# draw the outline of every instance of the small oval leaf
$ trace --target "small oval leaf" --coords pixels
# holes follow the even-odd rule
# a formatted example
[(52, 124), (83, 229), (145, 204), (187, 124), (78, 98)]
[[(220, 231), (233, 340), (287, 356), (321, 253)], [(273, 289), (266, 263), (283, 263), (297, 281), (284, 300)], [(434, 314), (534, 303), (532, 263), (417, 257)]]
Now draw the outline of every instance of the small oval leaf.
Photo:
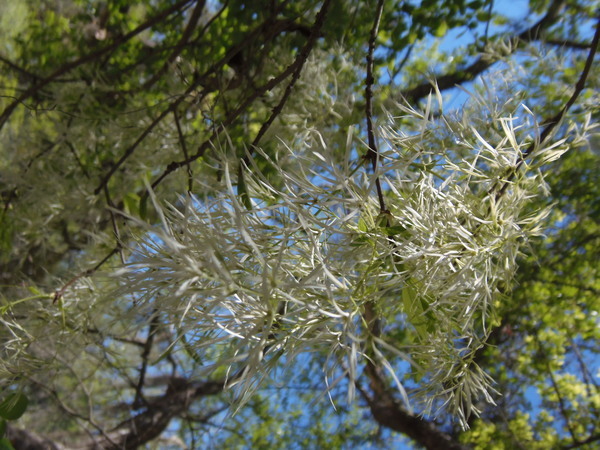
[(15, 420), (21, 417), (24, 413), (26, 409), (28, 404), (28, 400), (26, 396), (22, 393), (13, 393), (4, 399), (0, 404), (0, 417), (1, 417), (7, 420)]

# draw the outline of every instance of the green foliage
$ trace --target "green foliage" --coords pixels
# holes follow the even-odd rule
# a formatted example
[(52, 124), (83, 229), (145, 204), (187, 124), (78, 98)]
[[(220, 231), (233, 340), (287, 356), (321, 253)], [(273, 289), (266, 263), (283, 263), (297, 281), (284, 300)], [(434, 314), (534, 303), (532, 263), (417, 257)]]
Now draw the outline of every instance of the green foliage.
[(0, 417), (6, 420), (15, 420), (21, 417), (24, 413), (26, 409), (28, 404), (28, 400), (26, 396), (22, 393), (12, 393), (5, 397), (0, 404)]
[(0, 403), (0, 449), (7, 450), (14, 450), (14, 448), (10, 441), (4, 437), (6, 432), (7, 421), (13, 421), (19, 419), (26, 411), (29, 401), (26, 395), (21, 392), (16, 392), (6, 395)]
[[(0, 3), (0, 388), (0, 437), (8, 421), (61, 442), (100, 447), (135, 445), (241, 448), (385, 448), (406, 444), (401, 432), (428, 448), (462, 442), (477, 448), (549, 448), (594, 445), (600, 400), (595, 380), (599, 309), (600, 161), (597, 130), (599, 77), (592, 69), (573, 105), (544, 142), (537, 142), (552, 118), (565, 107), (584, 71), (598, 8), (593, 1), (529, 1), (529, 19), (518, 21), (491, 0), (385, 0), (375, 43), (372, 98), (365, 90), (365, 63), (379, 1), (148, 1), (29, 0)], [(377, 149), (368, 149), (365, 107), (371, 102)], [(446, 91), (458, 85), (471, 92), (457, 103)], [(2, 438), (0, 448), (13, 448)]]

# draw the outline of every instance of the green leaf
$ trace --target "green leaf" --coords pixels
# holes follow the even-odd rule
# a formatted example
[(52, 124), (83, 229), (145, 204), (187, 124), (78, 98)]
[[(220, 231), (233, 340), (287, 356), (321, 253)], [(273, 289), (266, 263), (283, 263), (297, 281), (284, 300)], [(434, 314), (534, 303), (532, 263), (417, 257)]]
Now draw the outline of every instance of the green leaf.
[(434, 33), (435, 36), (438, 37), (442, 37), (447, 33), (448, 29), (448, 25), (446, 21), (444, 19), (437, 28)]
[(391, 226), (392, 219), (392, 215), (389, 212), (385, 211), (379, 213), (376, 219), (376, 223), (378, 227), (387, 227)]
[(400, 234), (406, 231), (405, 227), (401, 225), (394, 225), (396, 226), (384, 227), (383, 228), (384, 232), (389, 236), (395, 236)]
[(22, 393), (18, 392), (19, 393), (13, 393), (4, 399), (0, 404), (0, 417), (1, 417), (7, 420), (15, 420), (21, 417), (24, 413), (26, 409), (28, 404), (28, 400), (26, 396)]
[(42, 296), (43, 294), (40, 290), (33, 286), (28, 286), (28, 288), (27, 289), (33, 294), (37, 296)]
[(1, 419), (0, 422), (0, 437), (2, 437), (5, 435), (6, 431), (6, 421), (3, 419)]
[(241, 168), (238, 171), (238, 176), (237, 191), (241, 202), (248, 210), (252, 210), (252, 204), (248, 192), (244, 177), (243, 171)]
[(147, 205), (148, 195), (142, 195), (139, 200), (139, 215), (142, 220), (146, 220), (147, 218)]
[(140, 196), (135, 193), (127, 193), (123, 198), (123, 202), (125, 210), (128, 213), (134, 215), (138, 212), (141, 205), (141, 201)]
[(363, 232), (367, 232), (369, 229), (367, 224), (363, 218), (361, 217), (358, 222), (358, 226), (359, 230)]

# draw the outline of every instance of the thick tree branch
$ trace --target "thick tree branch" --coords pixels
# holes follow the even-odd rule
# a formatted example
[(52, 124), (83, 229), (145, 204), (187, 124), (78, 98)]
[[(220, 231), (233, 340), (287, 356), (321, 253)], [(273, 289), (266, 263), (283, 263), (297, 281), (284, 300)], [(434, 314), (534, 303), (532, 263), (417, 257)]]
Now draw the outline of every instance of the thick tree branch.
[[(149, 402), (145, 410), (139, 414), (123, 422), (102, 437), (98, 437), (87, 443), (78, 442), (75, 448), (93, 450), (97, 449), (134, 450), (160, 436), (174, 418), (184, 415), (189, 408), (192, 402), (204, 397), (216, 395), (222, 392), (225, 385), (225, 381), (216, 381), (194, 382), (184, 378), (170, 377), (168, 381), (168, 386), (164, 395)], [(66, 446), (24, 430), (8, 425), (7, 430), (7, 437), (16, 449), (33, 450), (69, 450), (71, 446)]]
[(59, 444), (49, 439), (40, 436), (30, 431), (17, 428), (11, 425), (7, 425), (6, 433), (6, 437), (11, 443), (15, 449), (22, 450), (66, 450), (66, 448)]
[(385, 381), (375, 372), (366, 370), (373, 392), (372, 397), (357, 383), (357, 388), (367, 403), (375, 420), (382, 426), (406, 435), (428, 450), (467, 450), (471, 447), (462, 444), (446, 433), (438, 429), (434, 424), (411, 413), (395, 400), (393, 395), (385, 388)]
[(20, 73), (26, 77), (31, 79), (34, 83), (38, 82), (42, 78), (37, 75), (32, 73), (12, 62), (6, 58), (0, 55), (0, 61), (14, 70)]
[[(183, 378), (171, 378), (167, 391), (164, 395), (149, 403), (148, 407), (141, 413), (127, 420), (108, 433), (110, 440), (116, 443), (116, 445), (108, 441), (95, 442), (93, 445), (108, 449), (122, 450), (127, 449), (133, 450), (160, 436), (167, 427), (173, 418), (180, 416), (186, 412), (193, 401), (203, 397), (216, 395), (222, 392), (225, 385), (224, 381), (193, 382)], [(90, 449), (97, 448), (93, 446), (89, 446)]]
[[(436, 83), (440, 91), (450, 89), (469, 81), (471, 81), (498, 61), (497, 59), (492, 59), (488, 57), (480, 57), (470, 65), (453, 73), (449, 74), (435, 76)], [(560, 13), (565, 4), (565, 0), (554, 0), (548, 8), (547, 13), (534, 25), (516, 36), (520, 45), (539, 39), (541, 33), (556, 22), (560, 17)], [(402, 95), (410, 102), (415, 102), (429, 95), (433, 89), (431, 83), (427, 82), (413, 87), (403, 92)]]

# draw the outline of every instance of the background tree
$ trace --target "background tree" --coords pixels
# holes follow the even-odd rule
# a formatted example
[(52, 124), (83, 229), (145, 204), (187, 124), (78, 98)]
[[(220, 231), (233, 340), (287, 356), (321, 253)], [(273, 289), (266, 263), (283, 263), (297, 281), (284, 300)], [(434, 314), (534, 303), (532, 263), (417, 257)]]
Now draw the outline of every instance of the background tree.
[[(593, 447), (598, 435), (597, 335), (598, 149), (594, 126), (598, 112), (597, 77), (592, 67), (598, 44), (597, 3), (581, 1), (530, 1), (527, 20), (515, 20), (492, 1), (200, 1), (112, 2), (29, 0), (1, 4), (0, 196), (2, 387), (1, 417), (12, 421), (28, 401), (27, 413), (5, 431), (14, 446), (90, 448), (249, 446), (349, 447), (367, 443), (384, 447), (409, 441), (426, 448)], [(466, 42), (445, 51), (449, 38)], [(472, 93), (457, 97), (456, 85)]]

